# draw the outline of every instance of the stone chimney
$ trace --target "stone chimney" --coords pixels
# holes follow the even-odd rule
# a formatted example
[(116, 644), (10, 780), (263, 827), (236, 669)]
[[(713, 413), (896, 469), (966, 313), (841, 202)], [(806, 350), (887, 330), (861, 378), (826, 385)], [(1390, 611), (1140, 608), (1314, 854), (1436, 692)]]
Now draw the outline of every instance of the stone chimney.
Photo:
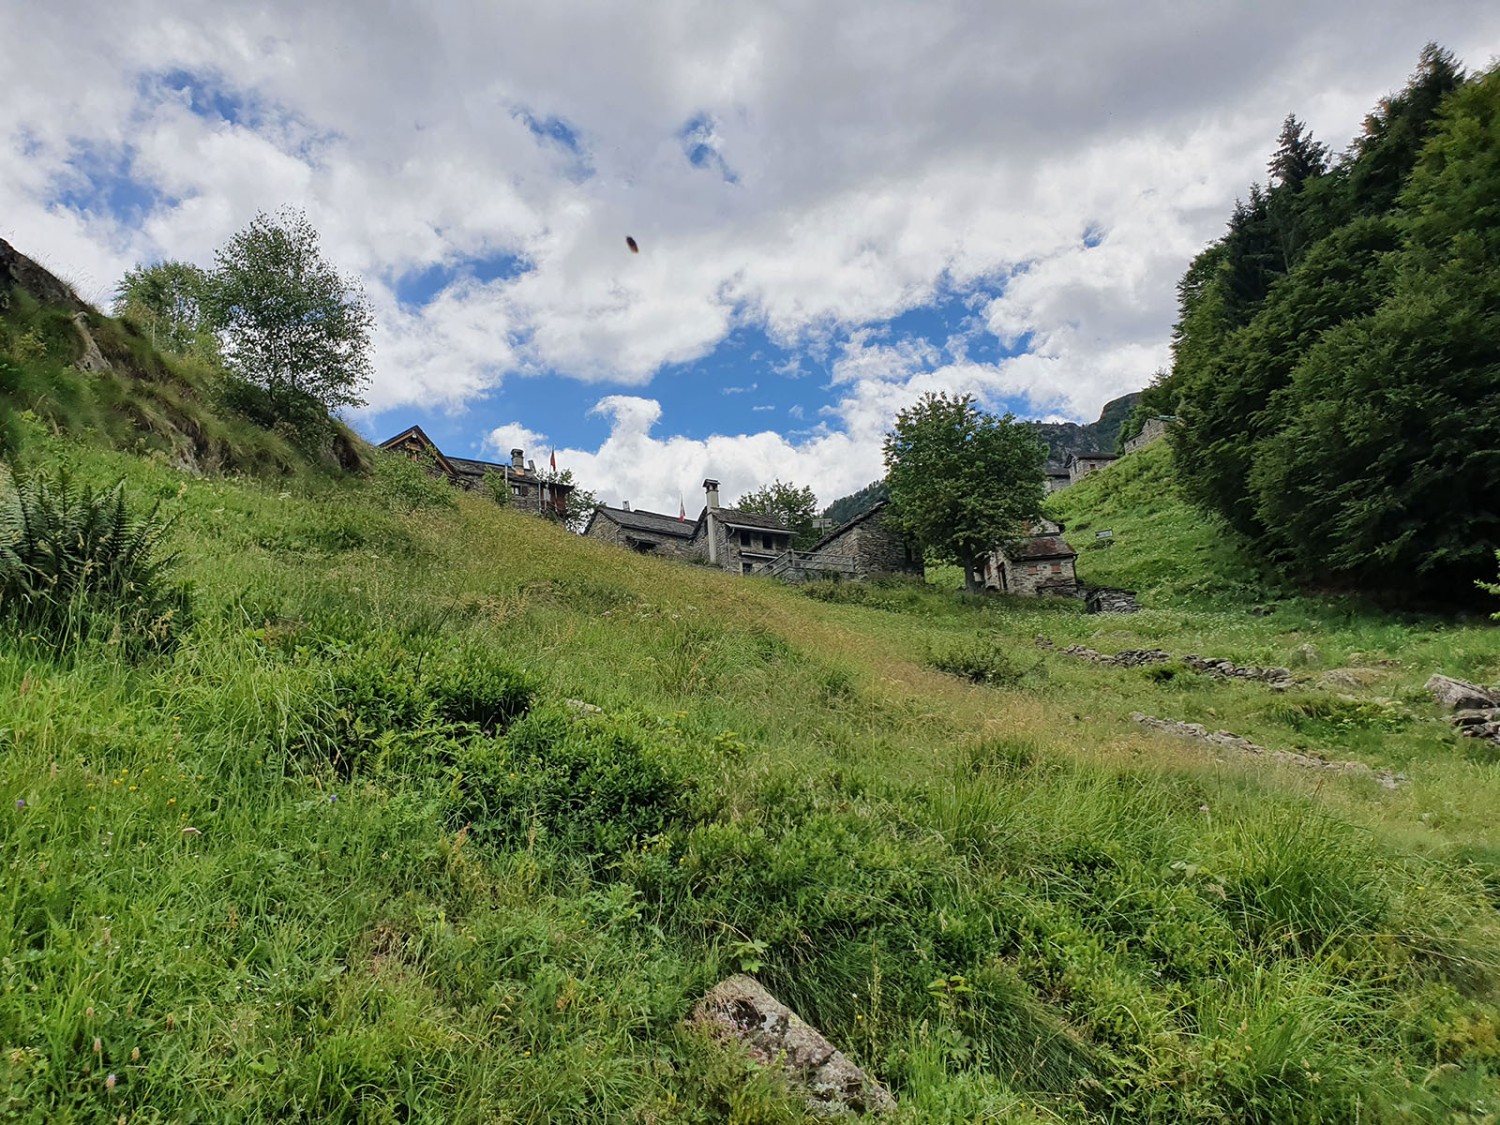
[(717, 530), (715, 514), (719, 507), (719, 482), (712, 479), (705, 479), (704, 484), (706, 495), (706, 523), (708, 558), (710, 564), (718, 564)]
[(511, 466), (513, 471), (520, 472), (524, 472), (524, 449), (515, 448), (511, 450)]
[(631, 511), (630, 502), (627, 500), (621, 502), (621, 510), (627, 512)]

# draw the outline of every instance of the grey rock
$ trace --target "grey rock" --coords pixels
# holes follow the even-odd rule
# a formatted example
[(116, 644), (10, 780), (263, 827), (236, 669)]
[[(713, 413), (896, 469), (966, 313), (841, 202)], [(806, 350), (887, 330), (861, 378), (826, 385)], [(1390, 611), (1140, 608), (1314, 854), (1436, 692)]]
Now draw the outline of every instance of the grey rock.
[(1500, 707), (1500, 694), (1477, 685), (1435, 673), (1425, 685), (1438, 704), (1454, 711), (1477, 709), (1482, 710)]
[(719, 983), (699, 1001), (688, 1018), (688, 1024), (706, 1028), (715, 1038), (739, 1040), (757, 1064), (780, 1067), (795, 1085), (806, 1091), (809, 1110), (820, 1116), (842, 1116), (854, 1113), (882, 1113), (894, 1110), (896, 1102), (887, 1090), (836, 1049), (825, 1037), (781, 1003), (752, 977), (738, 973)]

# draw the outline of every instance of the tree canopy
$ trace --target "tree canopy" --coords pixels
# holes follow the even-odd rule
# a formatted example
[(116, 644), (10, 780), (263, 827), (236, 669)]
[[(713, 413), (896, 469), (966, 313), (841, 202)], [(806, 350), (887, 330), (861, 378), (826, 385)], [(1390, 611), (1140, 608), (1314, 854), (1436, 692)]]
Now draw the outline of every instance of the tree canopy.
[(758, 513), (776, 518), (792, 530), (792, 545), (795, 550), (806, 550), (819, 539), (819, 532), (815, 522), (818, 511), (817, 497), (811, 488), (777, 480), (771, 484), (765, 485), (740, 497), (735, 506), (741, 510)]
[(1284, 572), (1303, 581), (1386, 596), (1448, 598), (1472, 594), (1500, 543), (1500, 258), (1500, 145), (1500, 70), (1466, 80), (1451, 55), (1430, 44), (1405, 89), (1380, 103), (1346, 153), (1334, 162), (1294, 116), (1285, 120), (1266, 186), (1255, 185), (1231, 215), (1227, 233), (1198, 256), (1181, 281), (1172, 371), (1145, 391), (1142, 407), (1180, 416), (1171, 438), (1180, 482), (1197, 504), (1220, 515)]
[(218, 251), (208, 302), (229, 370), (264, 391), (272, 408), (283, 418), (293, 418), (311, 408), (325, 412), (363, 404), (362, 393), (370, 378), (373, 313), (361, 286), (341, 275), (322, 255), (317, 232), (302, 213), (285, 209), (273, 216), (262, 213)]
[(196, 265), (180, 261), (163, 261), (149, 265), (138, 265), (125, 273), (117, 289), (113, 309), (116, 315), (130, 320), (146, 334), (155, 348), (180, 355), (194, 355), (215, 360), (218, 351), (208, 307), (208, 298), (212, 282), (208, 273)]
[(971, 395), (928, 394), (898, 415), (883, 444), (892, 521), (914, 543), (938, 559), (964, 567), (967, 588), (978, 589), (978, 566), (985, 553), (1023, 533), (1026, 522), (1039, 518), (1043, 496), (1046, 449), (1031, 425), (1016, 421), (1013, 416), (996, 417), (979, 409)]

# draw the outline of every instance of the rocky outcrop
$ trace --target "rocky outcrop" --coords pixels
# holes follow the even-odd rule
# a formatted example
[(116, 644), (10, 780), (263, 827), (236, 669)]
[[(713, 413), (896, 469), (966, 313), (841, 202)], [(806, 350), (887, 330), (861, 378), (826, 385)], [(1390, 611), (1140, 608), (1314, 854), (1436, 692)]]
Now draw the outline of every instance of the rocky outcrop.
[(1203, 725), (1153, 717), (1137, 712), (1131, 716), (1135, 722), (1166, 733), (1196, 739), (1221, 748), (1264, 757), (1282, 764), (1354, 775), (1370, 776), (1384, 788), (1395, 789), (1406, 782), (1405, 776), (1385, 770), (1376, 770), (1364, 763), (1348, 760), (1328, 760), (1290, 751), (1269, 750), (1242, 737), (1226, 731), (1210, 731)]
[(893, 1096), (833, 1046), (826, 1038), (779, 1001), (751, 977), (739, 973), (721, 982), (699, 1001), (688, 1018), (689, 1024), (704, 1028), (717, 1038), (738, 1040), (753, 1060), (764, 1066), (781, 1068), (795, 1086), (806, 1091), (809, 1109), (818, 1116), (840, 1116), (856, 1113), (892, 1111), (896, 1106)]
[(70, 287), (37, 263), (14, 249), (8, 242), (0, 238), (0, 310), (10, 306), (13, 292), (18, 290), (28, 294), (40, 304), (61, 306), (75, 312), (88, 312), (89, 308)]
[(1500, 708), (1500, 692), (1439, 674), (1434, 674), (1425, 685), (1438, 705), (1454, 711), (1475, 710), (1485, 710)]

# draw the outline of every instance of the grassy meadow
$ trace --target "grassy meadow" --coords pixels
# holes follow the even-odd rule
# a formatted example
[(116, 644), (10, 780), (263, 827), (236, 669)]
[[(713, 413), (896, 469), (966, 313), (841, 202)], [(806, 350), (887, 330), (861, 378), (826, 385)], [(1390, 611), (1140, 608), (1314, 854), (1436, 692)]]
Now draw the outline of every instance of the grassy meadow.
[[(193, 476), (159, 451), (122, 452), (64, 433), (34, 411), (9, 420), (14, 459), (159, 504), (193, 593), (194, 623), (175, 650), (128, 661), (107, 635), (67, 653), (13, 630), (0, 640), (0, 841), (5, 867), (0, 929), (0, 1119), (27, 1122), (795, 1122), (806, 1110), (774, 1077), (681, 1026), (694, 999), (728, 972), (750, 971), (893, 1090), (902, 1122), (1486, 1122), (1500, 1119), (1500, 852), (1496, 755), (1453, 737), (1420, 689), (1430, 672), (1500, 679), (1500, 634), (1486, 621), (1410, 620), (1271, 590), (1164, 486), (1164, 447), (1154, 447), (1056, 498), (1076, 545), (1110, 526), (1115, 546), (1082, 552), (1083, 578), (1138, 589), (1149, 609), (1131, 617), (1088, 618), (1078, 605), (964, 598), (949, 583), (793, 588), (630, 555), (430, 481), (405, 463), (379, 458), (368, 478), (304, 469), (278, 477)], [(1237, 757), (1139, 728), (1131, 711), (1228, 728), (1259, 743), (1401, 770), (1404, 787)], [(1138, 646), (1292, 666), (1299, 682), (1286, 693), (1169, 670), (1101, 668), (1061, 653), (1072, 642), (1109, 652)], [(981, 668), (983, 684), (935, 667)]]

